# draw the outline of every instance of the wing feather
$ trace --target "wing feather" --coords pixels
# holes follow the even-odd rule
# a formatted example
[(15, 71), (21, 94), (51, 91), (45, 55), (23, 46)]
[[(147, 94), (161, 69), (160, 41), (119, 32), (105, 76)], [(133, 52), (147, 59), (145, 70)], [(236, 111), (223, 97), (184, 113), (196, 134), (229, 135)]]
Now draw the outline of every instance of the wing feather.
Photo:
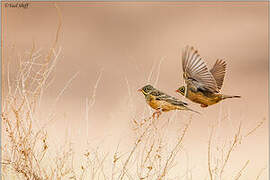
[(226, 61), (221, 59), (217, 59), (213, 67), (210, 71), (215, 79), (219, 90), (220, 90), (223, 84), (224, 79), (226, 71), (226, 65), (227, 67)]
[(154, 91), (151, 94), (155, 96), (156, 100), (164, 101), (172, 104), (175, 105), (179, 106), (180, 104), (180, 106), (183, 105), (188, 105), (187, 103), (183, 102), (176, 98), (166, 94), (158, 90)]
[(187, 84), (192, 83), (190, 84), (197, 87), (195, 88), (199, 88), (213, 92), (218, 92), (218, 86), (215, 79), (212, 74), (208, 69), (206, 64), (202, 58), (199, 54), (197, 50), (196, 50), (192, 47), (187, 46), (184, 51), (182, 57), (183, 76)]

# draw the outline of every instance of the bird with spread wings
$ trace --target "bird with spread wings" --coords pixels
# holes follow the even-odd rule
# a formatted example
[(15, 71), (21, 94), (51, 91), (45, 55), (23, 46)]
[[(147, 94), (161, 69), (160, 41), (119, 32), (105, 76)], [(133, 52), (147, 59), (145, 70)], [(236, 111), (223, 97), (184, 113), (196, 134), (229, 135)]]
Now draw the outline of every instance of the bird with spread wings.
[(184, 50), (182, 55), (182, 59), (183, 77), (187, 86), (182, 86), (176, 90), (176, 91), (190, 100), (196, 103), (201, 104), (201, 107), (207, 107), (210, 105), (216, 104), (222, 100), (229, 98), (240, 98), (240, 96), (233, 96), (221, 94), (220, 91), (223, 84), (224, 79), (227, 65), (224, 59), (220, 59), (216, 60), (215, 64), (211, 70), (209, 70), (205, 62), (197, 51), (193, 47), (187, 46)]

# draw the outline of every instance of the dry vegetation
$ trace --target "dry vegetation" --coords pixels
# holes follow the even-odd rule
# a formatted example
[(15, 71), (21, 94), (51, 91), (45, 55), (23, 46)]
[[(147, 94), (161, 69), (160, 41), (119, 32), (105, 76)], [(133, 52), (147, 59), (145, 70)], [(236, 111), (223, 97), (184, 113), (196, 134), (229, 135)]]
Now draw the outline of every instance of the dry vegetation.
[[(135, 137), (133, 144), (128, 152), (122, 152), (118, 145), (113, 152), (104, 153), (96, 148), (89, 148), (83, 155), (76, 155), (82, 157), (78, 166), (75, 166), (74, 159), (75, 153), (69, 143), (69, 140), (60, 145), (59, 153), (55, 151), (48, 141), (48, 135), (46, 130), (54, 116), (53, 112), (49, 117), (48, 122), (44, 124), (39, 124), (39, 113), (38, 109), (44, 92), (52, 79), (52, 75), (61, 52), (61, 48), (57, 47), (59, 32), (61, 25), (60, 23), (57, 33), (55, 42), (50, 50), (44, 55), (33, 45), (30, 53), (19, 58), (15, 79), (11, 80), (8, 75), (5, 79), (7, 85), (2, 102), (3, 111), (2, 114), (2, 178), (5, 179), (70, 179), (109, 179), (113, 180), (132, 179), (150, 180), (157, 179), (192, 179), (192, 173), (197, 173), (187, 170), (182, 176), (172, 177), (170, 174), (170, 170), (179, 166), (185, 166), (185, 164), (176, 164), (182, 161), (179, 157), (183, 149), (185, 138), (188, 133), (192, 133), (191, 125), (192, 121), (192, 117), (186, 119), (177, 136), (172, 143), (168, 143), (168, 138), (166, 134), (171, 125), (169, 120), (160, 121), (151, 117), (131, 120), (133, 132)], [(237, 147), (260, 127), (264, 124), (262, 120), (254, 128), (247, 132), (242, 132), (242, 125), (240, 123), (230, 141), (225, 140), (221, 142), (213, 141), (221, 122), (218, 121), (209, 127), (210, 131), (208, 146), (208, 155), (208, 169), (204, 168), (207, 175), (206, 179), (216, 180), (225, 179), (240, 179), (243, 173), (247, 173), (246, 170), (250, 161), (246, 161), (236, 175), (224, 178), (232, 154)], [(91, 101), (87, 103), (87, 110), (94, 105), (95, 97), (95, 90), (94, 92)], [(260, 180), (260, 175), (264, 172), (261, 170), (256, 178)], [(100, 78), (99, 77), (94, 89), (96, 89)], [(174, 118), (173, 115), (169, 118)]]
[[(6, 79), (8, 86), (5, 96), (2, 103), (3, 107), (2, 118), (3, 122), (2, 131), (3, 145), (2, 152), (3, 156), (2, 163), (2, 175), (3, 179), (9, 179), (12, 177), (15, 179), (120, 179), (169, 179), (170, 170), (176, 166), (179, 161), (178, 156), (181, 152), (186, 134), (193, 131), (189, 130), (192, 120), (191, 116), (183, 126), (173, 144), (168, 145), (166, 133), (170, 126), (170, 120), (160, 121), (151, 117), (139, 120), (132, 119), (132, 126), (135, 137), (134, 143), (129, 152), (122, 152), (117, 148), (114, 152), (102, 153), (95, 148), (89, 149), (83, 155), (80, 167), (74, 167), (74, 152), (68, 142), (62, 144), (61, 151), (55, 153), (53, 148), (51, 148), (48, 141), (46, 128), (53, 117), (51, 113), (50, 118), (44, 125), (39, 124), (39, 112), (38, 110), (42, 95), (50, 81), (61, 50), (60, 48), (52, 48), (49, 52), (47, 56), (43, 56), (34, 46), (29, 54), (19, 60), (15, 80), (10, 80), (8, 75)], [(255, 132), (259, 127), (263, 125), (263, 121), (248, 132), (242, 133), (241, 122), (238, 126), (234, 135), (229, 143), (221, 142), (214, 144), (212, 141), (220, 121), (210, 127), (211, 131), (209, 136), (208, 149), (208, 175), (209, 179), (222, 179), (228, 165), (231, 155), (236, 147), (244, 140)], [(238, 172), (233, 179), (239, 179), (249, 164), (249, 159)], [(92, 99), (88, 104), (88, 108), (94, 104), (96, 90), (100, 76), (94, 88)], [(190, 179), (189, 171), (184, 175), (175, 179)], [(259, 179), (261, 172), (259, 172), (257, 179)]]

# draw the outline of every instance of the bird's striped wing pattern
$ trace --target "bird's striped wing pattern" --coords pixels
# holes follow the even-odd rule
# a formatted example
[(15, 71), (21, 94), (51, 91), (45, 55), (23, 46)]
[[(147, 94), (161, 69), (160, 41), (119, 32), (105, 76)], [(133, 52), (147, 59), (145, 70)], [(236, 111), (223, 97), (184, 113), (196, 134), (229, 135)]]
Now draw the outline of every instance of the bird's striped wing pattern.
[(225, 74), (226, 70), (226, 62), (224, 60), (220, 59), (218, 59), (215, 63), (213, 67), (210, 71), (215, 79), (217, 84), (218, 89), (220, 90), (223, 84)]
[(156, 98), (156, 100), (165, 101), (171, 104), (179, 106), (184, 105), (189, 105), (186, 103), (181, 101), (174, 97), (168, 95), (164, 93), (157, 91), (152, 93), (155, 93), (153, 94)]
[(206, 64), (200, 55), (199, 55), (197, 50), (196, 50), (192, 47), (187, 46), (184, 51), (182, 57), (183, 76), (187, 84), (189, 83), (197, 88), (199, 88), (213, 92), (218, 92), (218, 89), (217, 84), (212, 74), (208, 69)]

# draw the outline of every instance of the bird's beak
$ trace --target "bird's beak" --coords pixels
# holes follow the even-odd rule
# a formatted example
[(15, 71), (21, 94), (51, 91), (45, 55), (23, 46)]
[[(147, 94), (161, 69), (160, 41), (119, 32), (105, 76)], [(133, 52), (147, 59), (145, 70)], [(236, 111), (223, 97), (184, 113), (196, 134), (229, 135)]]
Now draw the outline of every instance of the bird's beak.
[(142, 89), (139, 89), (136, 91), (141, 92), (142, 92)]
[(174, 91), (178, 93), (179, 93), (179, 92), (178, 88), (177, 90)]

